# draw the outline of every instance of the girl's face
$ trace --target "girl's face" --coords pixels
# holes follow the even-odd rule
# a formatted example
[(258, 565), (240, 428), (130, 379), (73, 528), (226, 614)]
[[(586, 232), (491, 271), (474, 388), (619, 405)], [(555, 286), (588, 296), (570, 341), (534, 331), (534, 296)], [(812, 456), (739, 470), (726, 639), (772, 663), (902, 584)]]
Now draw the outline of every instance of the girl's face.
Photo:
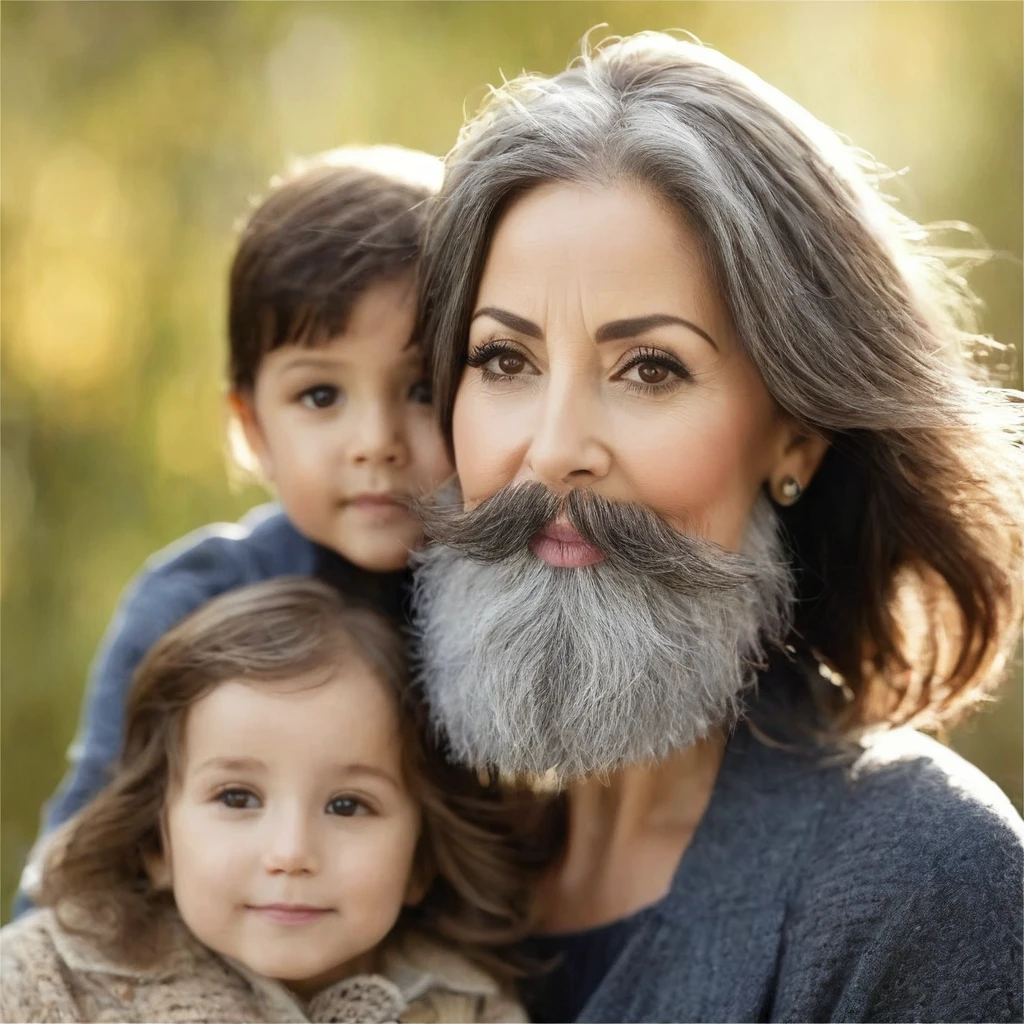
[(467, 507), (474, 507), (507, 484), (538, 480), (557, 492), (588, 486), (608, 499), (645, 504), (681, 531), (697, 532), (731, 550), (740, 547), (752, 507), (763, 484), (789, 473), (806, 485), (824, 449), (778, 412), (756, 370), (739, 346), (726, 310), (712, 283), (698, 239), (680, 217), (647, 192), (628, 185), (594, 188), (555, 183), (538, 187), (514, 203), (497, 226), (482, 277), (468, 339), (468, 364), (458, 389), (453, 416), (453, 439), (457, 469)]
[(172, 788), (165, 816), (165, 856), (155, 878), (170, 884), (180, 913), (194, 935), (207, 946), (307, 995), (368, 965), (368, 956), (394, 926), (408, 893), (420, 826), (420, 811), (401, 773), (399, 727), (395, 708), (380, 679), (355, 660), (345, 670), (319, 685), (224, 683), (193, 705), (186, 718), (180, 781)]

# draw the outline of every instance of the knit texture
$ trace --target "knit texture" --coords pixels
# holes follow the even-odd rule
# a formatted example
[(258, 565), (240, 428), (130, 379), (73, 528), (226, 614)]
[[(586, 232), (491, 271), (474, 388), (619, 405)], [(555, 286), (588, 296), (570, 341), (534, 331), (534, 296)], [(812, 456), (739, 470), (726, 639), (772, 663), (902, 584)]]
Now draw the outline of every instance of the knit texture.
[(729, 744), (708, 810), (679, 866), (670, 893), (641, 922), (580, 1013), (581, 1021), (1019, 1021), (1024, 1020), (1022, 874), (1024, 870), (1024, 823), (998, 787), (952, 751), (909, 729), (886, 733), (847, 756), (826, 758), (760, 743), (741, 725)]
[(381, 972), (346, 978), (322, 990), (305, 1004), (280, 983), (257, 974), (212, 952), (195, 940), (173, 909), (158, 923), (164, 951), (154, 964), (141, 968), (120, 961), (88, 936), (63, 929), (51, 910), (39, 910), (0, 930), (0, 1022), (166, 1022), (172, 1024), (255, 1022), (374, 1024), (378, 1022), (496, 1021), (525, 1022), (521, 1006), (503, 992), (495, 980), (455, 952), (416, 936), (393, 942), (383, 953)]

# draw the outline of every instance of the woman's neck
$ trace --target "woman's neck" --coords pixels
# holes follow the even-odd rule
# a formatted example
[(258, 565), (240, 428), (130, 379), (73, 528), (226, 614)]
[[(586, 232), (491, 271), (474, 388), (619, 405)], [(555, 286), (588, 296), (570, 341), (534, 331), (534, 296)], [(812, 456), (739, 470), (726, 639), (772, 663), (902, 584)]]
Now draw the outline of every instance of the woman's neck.
[(601, 779), (589, 778), (571, 785), (567, 793), (567, 835), (564, 853), (541, 884), (537, 902), (541, 930), (551, 932), (578, 931), (622, 918), (655, 902), (667, 893), (679, 862), (708, 806), (725, 748), (725, 733), (717, 732), (710, 737), (653, 764), (630, 766)]

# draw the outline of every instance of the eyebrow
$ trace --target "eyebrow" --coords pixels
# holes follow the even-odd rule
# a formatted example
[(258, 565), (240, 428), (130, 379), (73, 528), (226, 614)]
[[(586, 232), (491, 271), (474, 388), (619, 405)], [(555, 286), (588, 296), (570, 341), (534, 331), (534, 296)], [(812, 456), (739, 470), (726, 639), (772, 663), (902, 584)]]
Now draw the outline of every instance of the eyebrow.
[(260, 759), (244, 757), (214, 757), (203, 762), (197, 766), (196, 771), (215, 769), (230, 771), (242, 771), (263, 770), (267, 767)]
[(543, 333), (540, 327), (531, 321), (498, 307), (489, 306), (480, 308), (473, 316), (471, 322), (482, 316), (488, 316), (514, 331), (538, 340), (543, 340)]
[[(697, 325), (683, 318), (667, 314), (651, 314), (646, 316), (611, 321), (600, 326), (595, 333), (595, 341), (599, 343), (636, 337), (661, 326), (675, 325), (684, 327), (702, 338), (718, 351), (720, 347), (711, 336)], [(472, 321), (481, 316), (488, 316), (512, 330), (537, 340), (543, 340), (543, 333), (540, 327), (531, 321), (498, 307), (489, 306), (480, 308), (473, 316)]]
[[(326, 371), (345, 370), (353, 365), (353, 361), (337, 356), (310, 356), (297, 356), (293, 359), (282, 364), (277, 372), (281, 375), (288, 375), (295, 371), (305, 370)], [(403, 368), (418, 366), (422, 359), (419, 349), (414, 347), (406, 347), (401, 350), (401, 355), (396, 360), (394, 365)]]
[[(245, 757), (214, 757), (203, 762), (195, 768), (197, 772), (210, 770), (233, 771), (266, 771), (266, 765), (260, 759)], [(370, 776), (386, 782), (396, 789), (402, 788), (393, 776), (387, 772), (374, 766), (360, 763), (340, 765), (338, 775)]]
[(595, 339), (598, 343), (613, 340), (619, 340), (635, 337), (658, 327), (672, 325), (681, 325), (701, 337), (718, 350), (718, 346), (714, 339), (702, 329), (688, 320), (668, 314), (652, 314), (646, 316), (612, 321), (604, 324), (595, 332)]
[(315, 369), (334, 368), (342, 363), (339, 359), (328, 356), (305, 355), (296, 357), (283, 363), (279, 372), (286, 372), (296, 369), (302, 369), (311, 368)]
[(344, 766), (344, 774), (349, 775), (362, 775), (376, 778), (389, 784), (395, 789), (399, 789), (400, 786), (396, 779), (389, 773), (373, 766), (358, 763)]

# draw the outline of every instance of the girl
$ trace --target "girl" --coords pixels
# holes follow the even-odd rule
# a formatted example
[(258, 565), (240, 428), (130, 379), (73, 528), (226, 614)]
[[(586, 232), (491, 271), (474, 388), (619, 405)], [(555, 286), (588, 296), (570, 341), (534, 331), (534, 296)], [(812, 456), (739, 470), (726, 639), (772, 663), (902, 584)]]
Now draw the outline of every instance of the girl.
[(193, 614), (158, 642), (140, 666), (129, 701), (123, 758), (112, 782), (54, 838), (37, 897), (43, 908), (0, 932), (3, 1021), (470, 1021), (527, 1019), (484, 966), (508, 977), (510, 968), (479, 950), (514, 940), (526, 879), (493, 825), (498, 809), (470, 778), (431, 762), (400, 702), (403, 674), (400, 638), (375, 614), (345, 606), (331, 588), (309, 579), (281, 578), (224, 594)]

